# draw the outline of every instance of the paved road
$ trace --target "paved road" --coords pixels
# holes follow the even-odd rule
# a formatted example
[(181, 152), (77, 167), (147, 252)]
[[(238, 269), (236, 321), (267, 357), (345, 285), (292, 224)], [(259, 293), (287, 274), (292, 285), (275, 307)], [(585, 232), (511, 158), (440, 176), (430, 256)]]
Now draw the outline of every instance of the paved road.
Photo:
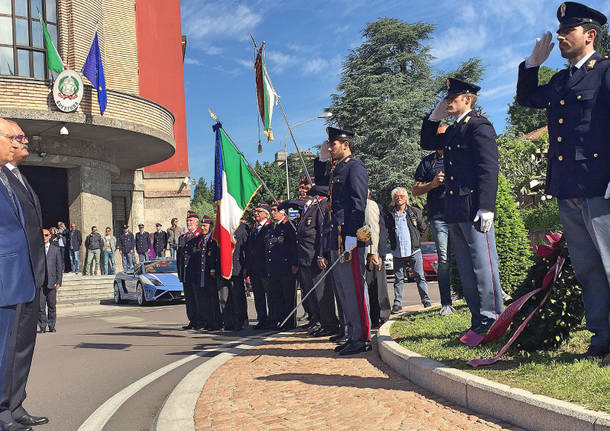
[[(258, 333), (250, 329), (235, 333), (224, 332), (202, 333), (180, 330), (185, 318), (183, 304), (143, 308), (131, 305), (118, 306), (108, 305), (61, 310), (56, 333), (39, 334), (25, 407), (33, 414), (50, 416), (49, 425), (37, 427), (37, 431), (62, 431), (75, 430), (101, 405), (114, 395), (141, 378), (169, 364), (197, 353), (203, 356), (190, 361), (157, 379), (127, 400), (109, 419), (103, 430), (153, 431), (156, 418), (165, 400), (179, 381), (190, 371), (217, 353), (209, 351), (217, 346), (236, 341), (243, 337)], [(404, 305), (419, 304), (416, 286), (409, 283), (405, 288)], [(431, 283), (431, 298), (438, 303), (439, 297), (436, 283)], [(250, 299), (250, 316), (254, 316), (253, 305)]]

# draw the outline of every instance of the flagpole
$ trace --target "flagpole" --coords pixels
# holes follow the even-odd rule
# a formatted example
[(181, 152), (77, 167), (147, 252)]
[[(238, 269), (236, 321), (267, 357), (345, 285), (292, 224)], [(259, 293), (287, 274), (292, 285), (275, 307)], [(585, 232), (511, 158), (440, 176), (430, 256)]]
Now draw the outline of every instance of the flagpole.
[[(279, 201), (277, 199), (271, 191), (267, 186), (265, 182), (254, 168), (250, 163), (246, 157), (241, 151), (235, 142), (224, 128), (223, 130), (228, 139), (229, 139), (237, 151), (242, 157), (252, 172), (257, 178), (261, 183), (261, 184), (265, 190), (269, 194), (276, 205), (279, 205)], [(211, 118), (215, 121), (220, 122), (215, 114), (209, 109), (208, 110)], [(296, 227), (289, 218), (288, 220), (292, 227), (296, 230)]]

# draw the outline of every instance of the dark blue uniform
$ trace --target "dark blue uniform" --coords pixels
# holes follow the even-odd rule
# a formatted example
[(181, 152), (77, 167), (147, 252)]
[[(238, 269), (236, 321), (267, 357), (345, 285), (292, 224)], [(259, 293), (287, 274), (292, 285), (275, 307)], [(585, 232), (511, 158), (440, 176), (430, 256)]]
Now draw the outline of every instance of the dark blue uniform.
[(480, 225), (472, 223), (479, 209), (495, 212), (495, 206), (498, 183), (498, 154), (495, 130), (487, 119), (471, 111), (458, 122), (448, 127), (444, 134), (437, 134), (439, 122), (424, 119), (421, 132), (421, 148), (429, 150), (444, 149), (445, 187), (445, 220), (449, 225), (450, 236), (455, 254), (465, 298), (471, 312), (471, 329), (482, 335), (489, 329), (503, 310), (502, 291), (500, 285), (494, 227), (487, 233), (480, 232)]
[[(281, 323), (288, 314), (296, 305), (296, 292), (295, 277), (291, 270), (293, 266), (297, 267), (298, 261), (295, 230), (285, 217), (281, 222), (272, 222), (269, 233), (265, 242), (265, 273), (266, 291), (268, 298), (270, 318), (271, 323)], [(296, 327), (296, 313), (286, 323), (287, 330)]]
[[(232, 274), (229, 279), (222, 278), (218, 281), (225, 286), (220, 290), (220, 298), (222, 317), (225, 329), (238, 331), (242, 329), (244, 325), (248, 321), (247, 306), (247, 301), (244, 280), (245, 248), (249, 234), (249, 230), (248, 225), (242, 222), (234, 233), (235, 245), (233, 253), (233, 259)], [(223, 301), (227, 305), (222, 308)], [(226, 300), (223, 295), (227, 295)]]
[(253, 292), (256, 312), (259, 325), (264, 325), (268, 318), (267, 302), (264, 279), (266, 278), (265, 269), (265, 249), (266, 239), (269, 234), (271, 227), (271, 222), (267, 219), (260, 229), (257, 223), (251, 228), (245, 248), (245, 265), (247, 273), (249, 277)]
[(221, 296), (221, 291), (224, 285), (219, 282), (218, 278), (220, 273), (219, 250), (217, 242), (212, 236), (212, 231), (205, 235), (201, 235), (199, 241), (199, 247), (202, 249), (201, 260), (200, 292), (198, 292), (200, 296), (201, 319), (204, 324), (204, 328), (208, 330), (218, 330), (222, 325), (221, 314), (219, 301)]
[[(365, 211), (368, 193), (368, 173), (362, 161), (351, 154), (335, 162), (330, 171), (327, 170), (329, 163), (315, 159), (314, 164), (315, 175), (318, 185), (329, 185), (330, 234), (328, 247), (330, 251), (331, 263), (344, 251), (346, 236), (356, 237), (357, 230), (365, 225)], [(338, 263), (333, 270), (333, 278), (343, 313), (348, 337), (351, 345), (359, 346), (369, 341), (371, 324), (369, 310), (369, 299), (365, 276), (365, 243), (358, 241), (358, 247), (353, 250), (349, 261)], [(329, 142), (334, 138), (329, 137)]]
[(205, 327), (205, 323), (202, 306), (203, 300), (203, 293), (201, 288), (202, 278), (202, 257), (201, 230), (198, 229), (192, 233), (188, 232), (179, 237), (179, 244), (177, 252), (177, 271), (179, 279), (183, 284), (183, 290), (185, 298), (186, 312), (190, 327), (197, 329)]
[[(557, 72), (546, 85), (538, 85), (538, 67), (526, 68), (524, 63), (520, 64), (517, 88), (517, 102), (524, 106), (547, 109), (549, 141), (546, 193), (557, 197), (560, 217), (576, 276), (583, 286), (583, 297), (587, 327), (594, 334), (591, 340), (591, 352), (604, 355), (610, 350), (610, 200), (603, 198), (610, 179), (610, 62), (598, 53), (593, 53), (580, 68)], [(574, 17), (564, 11), (564, 20), (576, 19), (565, 24), (569, 26), (580, 20), (579, 16)]]
[(140, 263), (142, 263), (148, 259), (147, 253), (150, 249), (150, 234), (145, 231), (143, 232), (137, 232), (135, 236), (136, 251), (138, 255)]

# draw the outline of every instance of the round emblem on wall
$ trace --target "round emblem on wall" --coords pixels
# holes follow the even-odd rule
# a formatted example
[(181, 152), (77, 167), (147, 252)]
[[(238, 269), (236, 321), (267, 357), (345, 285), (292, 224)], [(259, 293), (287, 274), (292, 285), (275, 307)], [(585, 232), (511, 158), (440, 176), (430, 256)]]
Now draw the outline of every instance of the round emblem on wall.
[(82, 80), (79, 74), (72, 70), (65, 70), (57, 76), (53, 86), (53, 98), (58, 109), (64, 112), (72, 112), (77, 110), (83, 98), (83, 90), (84, 88)]

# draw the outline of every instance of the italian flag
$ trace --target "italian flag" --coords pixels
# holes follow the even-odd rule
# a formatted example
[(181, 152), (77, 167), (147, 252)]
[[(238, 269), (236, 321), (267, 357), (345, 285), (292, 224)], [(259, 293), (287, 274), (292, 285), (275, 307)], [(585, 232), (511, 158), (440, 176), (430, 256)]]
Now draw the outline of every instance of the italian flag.
[(276, 99), (276, 93), (273, 87), (266, 67), (264, 53), (264, 42), (257, 54), (255, 62), (255, 67), (257, 94), (258, 108), (262, 120), (264, 133), (269, 141), (274, 140), (271, 124), (273, 109)]
[(49, 69), (58, 73), (60, 73), (67, 68), (66, 67), (61, 58), (56, 48), (53, 43), (50, 35), (47, 29), (46, 24), (41, 16), (39, 15), (40, 20), (42, 28), (44, 40), (44, 46), (46, 51), (47, 59), (47, 64)]
[(213, 236), (219, 244), (221, 275), (228, 280), (232, 274), (232, 268), (234, 244), (234, 232), (239, 227), (240, 221), (249, 203), (261, 185), (259, 181), (251, 173), (242, 155), (228, 138), (220, 123), (216, 123), (213, 127), (216, 142), (215, 163), (214, 199), (217, 207), (216, 224)]

